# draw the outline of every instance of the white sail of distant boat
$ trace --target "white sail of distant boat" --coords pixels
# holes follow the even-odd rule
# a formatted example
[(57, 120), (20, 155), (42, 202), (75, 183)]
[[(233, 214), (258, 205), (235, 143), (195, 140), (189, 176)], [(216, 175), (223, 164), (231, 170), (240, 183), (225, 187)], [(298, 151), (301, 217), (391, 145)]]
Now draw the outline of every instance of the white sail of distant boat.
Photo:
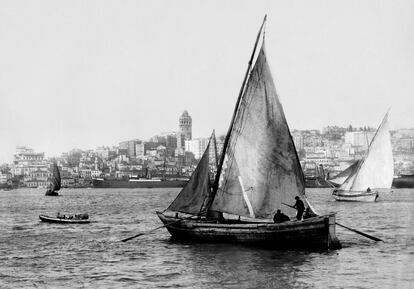
[[(390, 189), (393, 181), (394, 169), (391, 141), (389, 130), (388, 113), (387, 111), (374, 137), (371, 142), (366, 155), (360, 162), (355, 173), (351, 174), (334, 194), (335, 195), (340, 198), (347, 195), (353, 198), (359, 198), (355, 195), (360, 194), (364, 196), (363, 200), (375, 200), (378, 195), (373, 192), (374, 189)], [(372, 195), (369, 198), (366, 194)]]

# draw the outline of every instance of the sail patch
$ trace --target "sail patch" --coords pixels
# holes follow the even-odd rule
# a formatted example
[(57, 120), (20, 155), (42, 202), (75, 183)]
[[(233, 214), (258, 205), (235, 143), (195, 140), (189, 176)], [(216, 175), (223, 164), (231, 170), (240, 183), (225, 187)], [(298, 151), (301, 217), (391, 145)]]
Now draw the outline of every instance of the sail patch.
[(241, 176), (238, 176), (238, 179), (242, 190), (243, 196), (244, 199), (248, 208), (249, 212), (251, 218), (255, 218), (255, 217), (254, 213), (253, 208), (249, 199), (247, 195), (247, 193), (243, 184), (243, 182)]

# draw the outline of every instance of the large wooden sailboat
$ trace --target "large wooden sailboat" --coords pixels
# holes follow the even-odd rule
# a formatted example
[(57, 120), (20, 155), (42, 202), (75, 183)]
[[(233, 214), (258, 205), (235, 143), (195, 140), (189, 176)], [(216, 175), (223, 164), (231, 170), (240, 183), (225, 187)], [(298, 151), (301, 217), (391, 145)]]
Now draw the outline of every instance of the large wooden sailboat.
[(368, 148), (368, 151), (364, 158), (358, 162), (356, 166), (350, 169), (350, 173), (346, 179), (339, 188), (334, 190), (333, 193), (334, 198), (338, 201), (360, 201), (373, 202), (377, 200), (379, 196), (377, 189), (390, 189), (393, 181), (394, 169), (392, 149), (389, 131), (388, 116), (388, 112), (387, 112), (377, 130), (375, 135)]
[[(282, 204), (294, 202), (295, 196), (299, 196), (310, 209), (313, 209), (305, 197), (305, 179), (281, 104), (277, 95), (266, 56), (264, 44), (264, 35), (262, 46), (257, 56), (256, 51), (266, 17), (259, 31), (245, 77), (238, 98), (230, 126), (224, 142), (213, 185), (209, 180), (209, 144), (191, 178), (176, 198), (165, 211), (156, 213), (174, 238), (202, 242), (233, 242), (258, 244), (271, 247), (316, 248), (320, 249), (337, 248), (341, 245), (335, 235), (335, 214), (317, 216), (302, 220), (295, 220), (296, 210)], [(282, 223), (275, 223), (271, 220), (279, 208), (292, 219)], [(256, 55), (257, 58), (252, 68), (252, 63)]]
[(61, 186), (61, 178), (60, 173), (58, 167), (56, 163), (53, 163), (52, 174), (52, 175), (49, 180), (50, 182), (50, 186), (48, 190), (46, 191), (45, 195), (48, 196), (57, 196), (59, 195), (58, 192), (60, 190)]

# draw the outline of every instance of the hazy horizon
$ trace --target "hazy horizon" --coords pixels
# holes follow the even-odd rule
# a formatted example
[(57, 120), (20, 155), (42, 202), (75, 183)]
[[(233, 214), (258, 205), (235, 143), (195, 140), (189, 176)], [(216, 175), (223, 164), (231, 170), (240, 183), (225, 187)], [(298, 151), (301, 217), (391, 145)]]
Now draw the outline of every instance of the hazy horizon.
[(0, 1), (0, 4), (0, 138), (0, 163), (11, 162), (16, 146), (27, 146), (52, 157), (76, 148), (85, 149), (115, 145), (124, 140), (138, 138), (147, 139), (162, 132), (178, 130), (178, 117), (186, 109), (193, 118), (193, 137), (207, 137), (214, 128), (218, 134), (224, 134), (227, 130), (254, 41), (264, 15), (269, 15), (266, 27), (266, 49), (278, 93), (291, 129), (318, 129), (330, 125), (364, 127), (377, 127), (390, 106), (391, 129), (414, 128), (414, 2), (410, 1), (220, 1), (51, 1), (22, 1)]

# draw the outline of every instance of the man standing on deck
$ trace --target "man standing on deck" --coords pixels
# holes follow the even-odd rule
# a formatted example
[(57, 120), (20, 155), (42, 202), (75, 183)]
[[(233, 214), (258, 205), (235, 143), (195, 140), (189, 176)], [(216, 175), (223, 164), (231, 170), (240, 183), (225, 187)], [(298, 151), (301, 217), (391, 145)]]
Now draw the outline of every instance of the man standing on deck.
[(297, 220), (301, 220), (302, 218), (303, 213), (305, 209), (305, 207), (303, 201), (297, 196), (295, 197), (296, 201), (295, 206), (294, 204), (293, 208), (297, 209), (297, 217), (296, 215)]

